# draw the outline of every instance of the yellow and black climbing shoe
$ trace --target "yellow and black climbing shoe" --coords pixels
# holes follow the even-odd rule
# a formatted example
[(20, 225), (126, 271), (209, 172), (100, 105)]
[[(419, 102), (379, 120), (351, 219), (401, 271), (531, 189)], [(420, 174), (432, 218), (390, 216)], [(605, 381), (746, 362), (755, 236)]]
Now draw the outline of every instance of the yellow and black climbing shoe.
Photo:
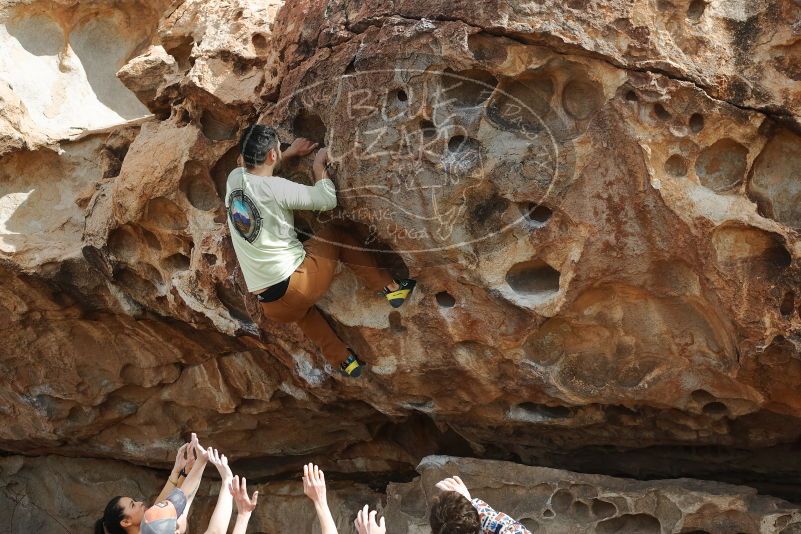
[(357, 356), (351, 353), (346, 360), (343, 361), (340, 365), (340, 371), (344, 374), (355, 378), (360, 376), (363, 370), (367, 365), (364, 361), (359, 360)]
[(383, 293), (394, 309), (400, 307), (410, 296), (416, 285), (416, 281), (412, 279), (403, 279), (394, 281), (399, 284), (399, 289), (392, 291), (387, 288), (383, 289)]

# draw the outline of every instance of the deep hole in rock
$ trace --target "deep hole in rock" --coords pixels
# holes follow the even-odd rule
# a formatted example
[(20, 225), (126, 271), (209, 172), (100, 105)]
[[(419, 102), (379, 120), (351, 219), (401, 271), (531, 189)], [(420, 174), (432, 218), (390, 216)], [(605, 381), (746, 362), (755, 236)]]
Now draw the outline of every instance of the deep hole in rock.
[(575, 520), (582, 523), (588, 521), (590, 518), (590, 511), (588, 506), (583, 502), (579, 501), (575, 501), (572, 505), (570, 511), (571, 516), (575, 518)]
[[(541, 127), (541, 117), (546, 116), (551, 109), (551, 103), (554, 93), (554, 83), (549, 75), (536, 71), (527, 71), (513, 80), (500, 84), (498, 93), (493, 98), (492, 108), (496, 108), (498, 113), (505, 115), (510, 114), (514, 116), (514, 122), (522, 122), (523, 125), (537, 129)], [(488, 113), (494, 110), (489, 108)]]
[(252, 322), (252, 321), (247, 311), (243, 298), (233, 289), (227, 287), (221, 283), (217, 283), (215, 286), (215, 290), (218, 298), (223, 305), (228, 309), (231, 316), (238, 320), (245, 322)]
[(161, 244), (156, 235), (148, 230), (143, 228), (141, 231), (146, 243), (148, 247), (154, 250), (159, 251), (161, 250)]
[(214, 254), (204, 253), (203, 252), (202, 257), (207, 264), (211, 266), (211, 265), (215, 265), (217, 262), (217, 258)]
[(687, 12), (687, 17), (692, 21), (699, 21), (704, 12), (706, 7), (706, 2), (703, 0), (693, 0), (689, 5)]
[(594, 516), (599, 519), (604, 519), (613, 516), (617, 514), (617, 510), (616, 506), (612, 503), (604, 500), (598, 499), (592, 499), (591, 511)]
[(637, 94), (634, 90), (629, 90), (628, 92), (627, 90), (625, 97), (627, 101), (634, 102), (638, 102), (639, 98)]
[(405, 102), (408, 101), (408, 96), (406, 92), (402, 89), (398, 89), (395, 93), (395, 96), (397, 100), (401, 102)]
[(498, 80), (490, 73), (484, 70), (478, 69), (471, 69), (456, 73), (446, 70), (446, 74), (443, 75), (443, 82), (447, 100), (454, 99), (454, 106), (458, 108), (467, 108), (477, 106), (487, 101), (498, 84)]
[(256, 34), (251, 38), (252, 43), (257, 50), (261, 50), (267, 47), (268, 42), (266, 37), (262, 34)]
[(567, 512), (574, 500), (574, 496), (570, 491), (563, 489), (559, 489), (551, 496), (550, 503), (551, 509), (558, 514), (563, 514)]
[(184, 193), (191, 204), (196, 208), (204, 211), (208, 211), (216, 208), (220, 203), (215, 187), (210, 175), (203, 165), (195, 161), (191, 161), (186, 164), (179, 186)]
[(491, 61), (498, 64), (502, 63), (507, 59), (508, 53), (507, 48), (502, 46), (503, 38), (479, 32), (472, 34), (468, 37), (468, 50), (472, 53), (474, 58), (480, 61)]
[(700, 404), (704, 404), (715, 401), (716, 398), (711, 394), (703, 389), (692, 391), (691, 395), (691, 399), (696, 402)]
[(648, 514), (639, 513), (637, 514), (625, 514), (618, 517), (607, 519), (597, 524), (596, 531), (597, 534), (661, 534), (662, 530), (659, 520), (655, 517)]
[(192, 121), (192, 117), (189, 111), (182, 107), (174, 108), (173, 114), (175, 118), (175, 123), (178, 128), (183, 127), (187, 125)]
[(704, 127), (704, 120), (703, 116), (699, 113), (695, 113), (691, 115), (688, 123), (691, 131), (695, 133), (699, 133)]
[(600, 107), (603, 100), (603, 93), (600, 85), (594, 81), (584, 80), (572, 80), (565, 85), (562, 91), (562, 103), (565, 110), (569, 115), (578, 120), (586, 120), (596, 112)]
[(161, 228), (172, 230), (184, 230), (188, 225), (188, 221), (185, 215), (178, 205), (164, 197), (157, 197), (149, 201), (145, 210), (144, 221)]
[(129, 259), (133, 257), (137, 254), (138, 246), (138, 240), (131, 227), (126, 224), (113, 230), (108, 237), (108, 245), (109, 249), (114, 256), (119, 259)]
[(539, 523), (533, 518), (528, 517), (520, 518), (519, 522), (523, 524), (531, 533), (535, 533), (539, 531), (540, 527)]
[(529, 413), (535, 414), (539, 417), (546, 419), (561, 419), (573, 417), (573, 411), (571, 408), (563, 406), (551, 406), (529, 402), (525, 402), (517, 405), (517, 408)]
[(157, 288), (152, 282), (142, 277), (135, 272), (127, 268), (124, 268), (115, 274), (114, 278), (118, 281), (120, 285), (133, 292), (136, 296), (143, 297), (157, 293)]
[(473, 235), (480, 235), (484, 236), (490, 234), (495, 233), (505, 226), (506, 222), (504, 215), (510, 204), (509, 200), (499, 195), (497, 191), (494, 187), (474, 189), (475, 196), (471, 195), (469, 203), (473, 205), (468, 212), (468, 221), (467, 225)]
[(671, 114), (666, 110), (662, 104), (656, 103), (653, 108), (654, 113), (657, 118), (664, 121), (671, 119)]
[(553, 518), (555, 515), (553, 511), (549, 509), (545, 509), (542, 513), (543, 518)]
[(212, 168), (210, 173), (214, 184), (215, 189), (219, 198), (224, 201), (226, 189), (226, 183), (228, 175), (234, 168), (238, 167), (237, 161), (240, 151), (238, 146), (234, 146), (225, 153), (215, 164)]
[(409, 278), (409, 270), (404, 260), (399, 254), (395, 252), (393, 247), (370, 231), (370, 228), (365, 224), (361, 222), (348, 219), (344, 223), (344, 230), (350, 235), (354, 237), (359, 245), (370, 251), (375, 255), (379, 268), (384, 269), (396, 280)]
[(746, 171), (748, 150), (743, 145), (729, 138), (724, 138), (703, 149), (696, 160), (695, 167), (696, 173), (702, 185), (718, 192), (726, 191), (740, 183), (743, 179)]
[(541, 260), (530, 260), (515, 264), (507, 273), (505, 278), (510, 287), (517, 293), (526, 294), (546, 294), (558, 292), (559, 288), (560, 272)]
[(665, 163), (665, 170), (667, 174), (676, 177), (686, 176), (689, 168), (689, 163), (683, 156), (676, 154), (674, 154), (669, 157)]
[(449, 308), (455, 306), (456, 300), (451, 294), (446, 291), (441, 291), (435, 294), (435, 298), (439, 306)]
[(461, 135), (457, 135), (451, 137), (448, 142), (448, 150), (451, 152), (458, 152), (466, 150), (469, 138)]
[(702, 410), (705, 414), (712, 415), (720, 415), (728, 413), (728, 409), (724, 403), (715, 401), (717, 402), (711, 402), (703, 406)]
[(164, 280), (161, 274), (158, 269), (154, 266), (146, 263), (141, 263), (143, 264), (139, 264), (145, 279), (151, 282), (155, 287), (159, 287), (164, 284)]
[(190, 266), (190, 258), (185, 255), (180, 253), (176, 253), (166, 258), (162, 261), (164, 268), (170, 271), (179, 271), (188, 270)]
[(521, 212), (525, 220), (539, 226), (544, 226), (549, 221), (553, 214), (552, 210), (543, 204), (528, 202), (526, 203), (520, 203), (519, 206)]
[(201, 129), (206, 138), (214, 141), (227, 140), (233, 138), (236, 128), (235, 124), (227, 122), (223, 119), (217, 116), (212, 112), (208, 110), (204, 110), (201, 116)]
[(195, 43), (194, 42), (191, 36), (186, 36), (176, 41), (167, 42), (163, 43), (166, 52), (176, 60), (180, 70), (185, 71), (190, 69), (194, 63), (194, 59), (191, 58), (191, 53)]
[(129, 149), (130, 141), (119, 142), (123, 140), (118, 139), (111, 142), (103, 147), (104, 165), (103, 178), (109, 178), (119, 176), (123, 162)]
[(422, 120), (420, 123), (420, 129), (422, 132), (424, 139), (429, 140), (437, 136), (437, 129), (433, 122), (426, 120)]
[(790, 266), (792, 262), (792, 256), (784, 244), (778, 244), (765, 250), (762, 257), (768, 265), (782, 270)]
[(795, 295), (793, 291), (788, 291), (784, 296), (781, 303), (780, 308), (780, 312), (783, 316), (787, 317), (793, 314), (795, 306)]
[(317, 143), (321, 146), (325, 146), (325, 139), (327, 130), (325, 125), (320, 116), (306, 110), (302, 110), (294, 119), (292, 129), (296, 137), (303, 137)]
[(797, 230), (801, 230), (801, 190), (798, 186), (798, 178), (801, 174), (801, 136), (786, 129), (776, 131), (754, 161), (750, 174), (747, 188), (748, 196), (757, 203), (760, 214), (792, 227)]

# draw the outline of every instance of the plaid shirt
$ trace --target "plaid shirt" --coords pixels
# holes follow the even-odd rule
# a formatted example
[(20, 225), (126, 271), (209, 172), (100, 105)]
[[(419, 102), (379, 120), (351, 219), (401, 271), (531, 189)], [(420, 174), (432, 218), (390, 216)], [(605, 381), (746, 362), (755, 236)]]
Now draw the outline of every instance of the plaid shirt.
[(473, 498), (472, 503), (479, 514), (481, 522), (482, 534), (531, 534), (529, 530), (522, 524), (503, 513), (497, 512), (485, 502), (477, 498)]

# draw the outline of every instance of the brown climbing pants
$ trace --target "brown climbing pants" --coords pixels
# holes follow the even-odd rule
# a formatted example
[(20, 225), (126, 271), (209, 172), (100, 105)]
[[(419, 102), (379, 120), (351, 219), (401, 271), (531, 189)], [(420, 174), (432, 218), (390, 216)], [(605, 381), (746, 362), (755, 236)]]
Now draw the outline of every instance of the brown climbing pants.
[(327, 226), (303, 244), (307, 255), (291, 276), (286, 292), (279, 300), (261, 303), (264, 314), (271, 319), (281, 323), (296, 322), (304, 333), (308, 337), (318, 346), (327, 360), (336, 367), (348, 356), (348, 348), (337, 335), (318, 310), (315, 305), (328, 289), (332, 281), (338, 259), (349, 266), (368, 288), (379, 291), (392, 282), (392, 277), (388, 272), (379, 268), (373, 255), (367, 251), (352, 237), (344, 231), (333, 226)]

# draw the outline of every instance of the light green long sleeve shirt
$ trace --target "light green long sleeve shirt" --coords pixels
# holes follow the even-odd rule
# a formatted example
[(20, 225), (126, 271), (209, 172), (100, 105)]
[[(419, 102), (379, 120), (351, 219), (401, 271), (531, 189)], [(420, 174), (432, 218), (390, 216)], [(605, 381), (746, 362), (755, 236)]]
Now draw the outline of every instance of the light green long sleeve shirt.
[(278, 176), (264, 176), (248, 173), (244, 167), (237, 167), (227, 177), (225, 203), (228, 215), (228, 224), (235, 252), (249, 292), (258, 292), (289, 277), (302, 262), (305, 257), (305, 251), (295, 232), (293, 210), (329, 210), (335, 208), (337, 204), (335, 184), (328, 178), (319, 181), (313, 186), (302, 185)]

